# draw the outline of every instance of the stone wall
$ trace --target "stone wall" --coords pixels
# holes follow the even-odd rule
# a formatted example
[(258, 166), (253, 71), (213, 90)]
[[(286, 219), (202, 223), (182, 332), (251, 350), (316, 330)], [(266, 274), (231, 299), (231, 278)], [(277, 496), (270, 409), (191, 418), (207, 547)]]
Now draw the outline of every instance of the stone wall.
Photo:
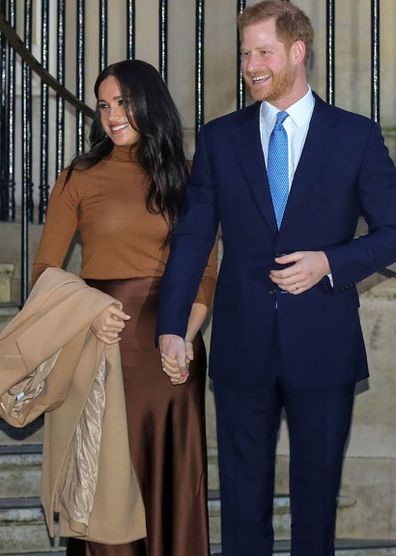
[[(395, 502), (396, 498), (396, 413), (395, 409), (396, 383), (396, 280), (388, 280), (378, 283), (376, 278), (361, 296), (361, 317), (372, 375), (368, 384), (359, 385), (353, 423), (345, 461), (342, 492), (352, 500), (351, 506), (342, 510), (346, 515), (339, 522), (338, 536), (366, 538), (396, 538)], [(369, 25), (370, 1), (344, 0), (336, 3), (336, 103), (346, 109), (370, 116), (370, 38)], [(206, 0), (205, 53), (205, 119), (209, 120), (235, 109), (236, 61), (235, 0)], [(182, 115), (188, 154), (192, 156), (194, 149), (194, 43), (195, 3), (191, 0), (169, 0), (169, 88)], [(381, 119), (392, 154), (396, 158), (396, 55), (396, 1), (381, 0)], [(300, 4), (311, 18), (316, 30), (316, 40), (309, 68), (311, 86), (324, 98), (326, 89), (326, 0), (299, 0)], [(158, 65), (158, 4), (156, 0), (136, 0), (136, 56)], [(19, 258), (20, 229), (17, 225), (0, 223), (0, 242), (1, 262), (16, 264), (11, 296), (14, 300), (18, 298), (20, 269)], [(87, 59), (85, 81), (88, 104), (95, 106), (92, 90), (97, 71), (97, 19), (97, 0), (86, 0), (90, 28), (87, 36), (95, 39), (87, 42)], [(109, 64), (125, 57), (125, 23), (122, 9), (110, 12)], [(288, 492), (288, 452), (286, 427), (282, 427), (278, 449), (277, 492)], [(208, 383), (207, 399), (208, 442), (210, 449), (216, 446), (213, 397)], [(30, 261), (33, 257), (41, 232), (39, 225), (30, 226)], [(66, 160), (73, 154), (74, 117), (67, 111), (69, 126)], [(75, 1), (71, 0), (67, 5), (69, 40), (73, 41)], [(66, 85), (73, 91), (75, 86), (75, 66), (68, 61)], [(78, 272), (79, 252), (78, 246), (70, 260), (69, 270)], [(37, 112), (39, 105), (37, 95), (33, 101), (36, 112), (34, 129), (38, 129)], [(21, 181), (18, 165), (17, 182)], [(55, 178), (52, 168), (51, 181)], [(209, 323), (206, 340), (210, 331)]]

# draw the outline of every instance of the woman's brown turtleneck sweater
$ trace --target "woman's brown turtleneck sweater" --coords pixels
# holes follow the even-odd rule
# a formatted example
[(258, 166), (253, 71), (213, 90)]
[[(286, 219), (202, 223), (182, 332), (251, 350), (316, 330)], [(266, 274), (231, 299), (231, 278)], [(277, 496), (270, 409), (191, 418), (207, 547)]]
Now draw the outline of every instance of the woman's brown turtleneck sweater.
[[(146, 207), (146, 197), (148, 186), (148, 179), (138, 164), (131, 159), (129, 146), (114, 146), (110, 156), (89, 169), (73, 171), (69, 181), (65, 184), (66, 171), (63, 171), (53, 188), (48, 206), (47, 219), (33, 266), (32, 279), (33, 284), (46, 267), (61, 267), (63, 263), (76, 231), (80, 232), (82, 247), (82, 260), (81, 277), (87, 279), (118, 279), (140, 277), (162, 277), (169, 253), (168, 247), (162, 248), (168, 231), (166, 222), (161, 215), (149, 213)], [(215, 249), (211, 255), (195, 301), (210, 306), (213, 297), (217, 267), (216, 262), (216, 254)]]

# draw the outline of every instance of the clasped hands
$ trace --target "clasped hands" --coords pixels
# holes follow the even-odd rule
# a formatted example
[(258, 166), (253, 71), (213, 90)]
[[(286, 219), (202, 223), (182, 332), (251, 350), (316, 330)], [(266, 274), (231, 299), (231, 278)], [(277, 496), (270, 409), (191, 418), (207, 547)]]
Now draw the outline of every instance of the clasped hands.
[(161, 356), (162, 367), (165, 374), (169, 377), (171, 384), (176, 385), (184, 384), (189, 379), (189, 365), (194, 356), (193, 351), (193, 346), (192, 342), (176, 335), (171, 334), (168, 334), (160, 336), (159, 341)]
[[(281, 265), (290, 265), (285, 268), (278, 270), (270, 270), (269, 278), (283, 290), (294, 295), (298, 295), (309, 289), (319, 282), (322, 278), (331, 272), (328, 260), (326, 254), (322, 251), (299, 251), (276, 258), (275, 262)], [(188, 341), (177, 335), (170, 334), (160, 335), (159, 341), (163, 371), (169, 378), (172, 384), (176, 385), (185, 383), (188, 379), (189, 375), (189, 364), (193, 358), (193, 351), (192, 342)]]
[[(165, 335), (160, 337), (161, 360), (163, 370), (168, 377), (173, 385), (177, 385), (185, 383), (189, 377), (189, 365), (194, 356), (192, 342), (175, 335)], [(125, 321), (130, 320), (131, 316), (113, 305), (111, 305), (92, 321), (91, 328), (96, 337), (108, 345), (114, 344), (120, 341), (120, 334), (125, 327)]]
[[(290, 265), (283, 269), (270, 271), (269, 278), (283, 290), (294, 295), (299, 295), (312, 287), (331, 271), (326, 254), (322, 251), (299, 251), (276, 258), (275, 262), (281, 265)], [(167, 334), (159, 337), (162, 366), (163, 370), (173, 385), (183, 384), (189, 379), (189, 365), (194, 356), (192, 342), (177, 335)], [(112, 305), (93, 320), (91, 328), (98, 339), (107, 344), (117, 343), (120, 339), (119, 335), (125, 327), (125, 322), (131, 318), (128, 314)]]
[(331, 273), (329, 263), (326, 254), (322, 251), (300, 251), (275, 258), (275, 262), (282, 265), (291, 265), (281, 270), (270, 270), (269, 278), (283, 290), (294, 295), (298, 295), (308, 290), (316, 284), (325, 276)]

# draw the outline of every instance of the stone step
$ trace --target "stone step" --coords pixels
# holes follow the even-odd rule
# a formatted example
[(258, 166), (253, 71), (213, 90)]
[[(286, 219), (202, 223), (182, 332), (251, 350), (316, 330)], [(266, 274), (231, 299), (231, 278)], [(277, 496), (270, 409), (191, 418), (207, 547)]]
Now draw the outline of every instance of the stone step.
[[(291, 522), (290, 509), (290, 499), (288, 495), (277, 495), (274, 497), (273, 516), (273, 524), (275, 536), (278, 540), (286, 540), (290, 539), (290, 526)], [(210, 538), (212, 543), (220, 543), (221, 539), (221, 531), (220, 516), (221, 504), (218, 491), (209, 491), (208, 498), (209, 518)], [(347, 508), (355, 505), (355, 500), (341, 495), (338, 500), (338, 508)]]
[(37, 497), (20, 499), (16, 498), (0, 500), (0, 554), (26, 554), (53, 552), (58, 553), (65, 550), (63, 538), (59, 547), (54, 540), (49, 538), (40, 501)]
[(50, 551), (30, 552), (23, 552), (9, 553), (3, 554), (0, 549), (0, 552), (1, 556), (19, 556), (17, 555), (26, 556), (65, 556), (65, 548), (61, 549), (55, 549)]
[[(335, 544), (336, 548), (335, 552), (336, 556), (396, 556), (396, 541), (366, 540), (336, 540)], [(273, 553), (279, 556), (290, 556), (290, 543), (286, 541), (275, 541)], [(211, 556), (221, 556), (221, 544), (211, 544)], [(249, 556), (248, 554), (243, 556)]]
[[(20, 499), (16, 498), (0, 500), (0, 554), (12, 556), (19, 554), (34, 556), (64, 555), (65, 548), (63, 539), (61, 546), (56, 546), (55, 542), (49, 539), (40, 502), (37, 497)], [(377, 541), (337, 540), (336, 545), (336, 556), (396, 556), (396, 541)], [(219, 516), (220, 503), (215, 493), (211, 493), (209, 505), (211, 528), (211, 556), (221, 556), (221, 549), (219, 531), (213, 528), (213, 523)], [(274, 501), (275, 534), (278, 539), (280, 529), (278, 520), (282, 520), (289, 512), (289, 501), (287, 496), (277, 496)], [(290, 544), (288, 540), (277, 540), (274, 547), (274, 554), (281, 556), (289, 556)]]
[(12, 299), (12, 290), (11, 283), (15, 270), (15, 265), (11, 263), (0, 263), (0, 302), (9, 303)]
[(38, 444), (34, 445), (8, 446), (0, 446), (0, 499), (23, 498), (39, 497), (40, 493), (42, 453), (42, 446)]
[(0, 333), (11, 319), (19, 312), (19, 308), (17, 304), (13, 302), (0, 302)]
[(39, 417), (33, 422), (22, 428), (11, 427), (4, 421), (0, 419), (0, 446), (11, 446), (30, 445), (41, 444), (43, 436), (43, 417)]
[(207, 448), (208, 472), (208, 486), (209, 490), (218, 491), (219, 489), (219, 485), (218, 462), (218, 453), (217, 448), (211, 447)]

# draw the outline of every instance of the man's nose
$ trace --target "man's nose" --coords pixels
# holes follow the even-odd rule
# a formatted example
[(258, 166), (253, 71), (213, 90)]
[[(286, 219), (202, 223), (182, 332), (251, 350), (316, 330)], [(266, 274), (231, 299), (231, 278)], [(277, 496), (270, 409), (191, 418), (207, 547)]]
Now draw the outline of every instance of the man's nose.
[(247, 58), (246, 69), (250, 72), (256, 71), (254, 70), (259, 67), (259, 59), (257, 55), (253, 54), (252, 54)]

